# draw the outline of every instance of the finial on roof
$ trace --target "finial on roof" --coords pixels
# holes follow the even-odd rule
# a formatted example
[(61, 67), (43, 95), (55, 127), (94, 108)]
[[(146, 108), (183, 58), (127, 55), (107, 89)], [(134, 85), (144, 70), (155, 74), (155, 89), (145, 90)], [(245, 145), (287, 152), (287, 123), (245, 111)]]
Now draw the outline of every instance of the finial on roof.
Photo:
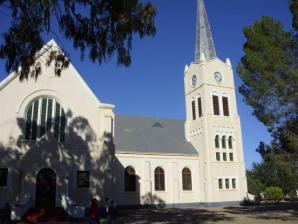
[(195, 61), (198, 62), (207, 61), (211, 59), (216, 58), (216, 53), (212, 36), (206, 11), (205, 7), (204, 2), (203, 0), (197, 0), (197, 12), (196, 43), (196, 50)]
[(226, 65), (228, 65), (229, 67), (233, 67), (232, 66), (231, 62), (229, 58), (227, 58), (226, 61)]

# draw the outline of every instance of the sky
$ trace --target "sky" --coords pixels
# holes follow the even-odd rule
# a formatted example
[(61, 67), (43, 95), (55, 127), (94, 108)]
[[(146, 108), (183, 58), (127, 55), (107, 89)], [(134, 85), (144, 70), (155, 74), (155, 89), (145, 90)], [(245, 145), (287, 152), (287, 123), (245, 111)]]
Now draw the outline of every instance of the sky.
[[(59, 45), (68, 53), (73, 64), (101, 102), (116, 105), (114, 113), (119, 114), (160, 117), (164, 118), (185, 119), (184, 85), (183, 80), (185, 65), (194, 61), (195, 51), (196, 0), (150, 0), (157, 8), (156, 24), (157, 34), (153, 37), (147, 37), (140, 40), (136, 35), (133, 40), (132, 63), (128, 68), (116, 64), (114, 58), (104, 64), (92, 63), (86, 56), (83, 62), (80, 58), (80, 51), (73, 49), (71, 41), (64, 39), (58, 32), (59, 40), (55, 38)], [(246, 167), (250, 169), (253, 163), (260, 161), (260, 157), (255, 151), (260, 141), (270, 142), (270, 136), (265, 126), (252, 115), (252, 108), (245, 104), (242, 96), (238, 91), (241, 81), (236, 72), (236, 68), (243, 54), (242, 47), (245, 41), (242, 31), (243, 27), (252, 24), (264, 15), (270, 16), (282, 22), (289, 29), (291, 25), (291, 16), (288, 9), (288, 0), (205, 0), (206, 7), (218, 58), (224, 60), (229, 57), (233, 66), (239, 115), (241, 119), (244, 153)], [(5, 32), (10, 22), (9, 12), (4, 8), (0, 6), (0, 33)], [(5, 68), (5, 62), (0, 59), (0, 80), (4, 79), (8, 74)], [(53, 36), (45, 34), (45, 42), (49, 41)], [(4, 40), (0, 36), (0, 43)]]

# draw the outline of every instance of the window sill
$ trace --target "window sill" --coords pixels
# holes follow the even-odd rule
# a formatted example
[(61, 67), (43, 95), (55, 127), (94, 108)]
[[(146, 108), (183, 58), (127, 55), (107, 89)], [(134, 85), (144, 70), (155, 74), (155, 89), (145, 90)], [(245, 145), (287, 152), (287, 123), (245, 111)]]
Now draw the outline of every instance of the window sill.
[(237, 189), (219, 189), (219, 191), (228, 192), (235, 192), (239, 190)]

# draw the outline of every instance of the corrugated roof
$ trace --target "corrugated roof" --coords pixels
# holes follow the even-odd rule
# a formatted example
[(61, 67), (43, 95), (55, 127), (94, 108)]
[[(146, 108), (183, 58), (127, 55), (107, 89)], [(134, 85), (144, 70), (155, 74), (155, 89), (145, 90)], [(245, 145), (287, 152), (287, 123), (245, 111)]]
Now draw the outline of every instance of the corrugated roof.
[(171, 154), (194, 155), (198, 155), (198, 153), (192, 145), (192, 144), (187, 142), (184, 136), (184, 121), (180, 120), (167, 119), (163, 119), (150, 117), (144, 117), (121, 115), (115, 115), (115, 140), (116, 152), (130, 152), (155, 154)]

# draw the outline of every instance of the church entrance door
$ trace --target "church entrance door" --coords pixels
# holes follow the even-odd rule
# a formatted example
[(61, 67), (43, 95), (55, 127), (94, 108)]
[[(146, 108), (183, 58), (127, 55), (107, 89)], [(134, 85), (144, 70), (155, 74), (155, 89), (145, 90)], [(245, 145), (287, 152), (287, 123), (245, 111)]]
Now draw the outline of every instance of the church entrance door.
[(36, 184), (36, 207), (41, 208), (53, 208), (55, 207), (56, 197), (56, 176), (55, 172), (51, 169), (46, 168), (41, 170), (40, 170), (38, 174), (37, 173)]

